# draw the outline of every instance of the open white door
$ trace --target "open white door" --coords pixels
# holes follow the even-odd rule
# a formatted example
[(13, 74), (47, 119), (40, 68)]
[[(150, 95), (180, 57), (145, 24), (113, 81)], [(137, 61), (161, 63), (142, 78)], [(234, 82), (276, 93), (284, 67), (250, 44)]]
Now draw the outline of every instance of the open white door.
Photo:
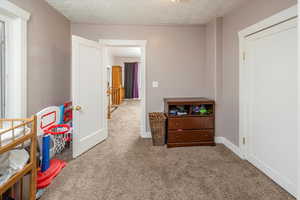
[(73, 156), (74, 158), (89, 150), (94, 146), (107, 138), (107, 122), (105, 104), (106, 104), (105, 81), (105, 70), (102, 66), (102, 62), (103, 58), (102, 49), (99, 43), (75, 36), (73, 36), (72, 39), (72, 99), (74, 107), (73, 122), (74, 131), (73, 134)]

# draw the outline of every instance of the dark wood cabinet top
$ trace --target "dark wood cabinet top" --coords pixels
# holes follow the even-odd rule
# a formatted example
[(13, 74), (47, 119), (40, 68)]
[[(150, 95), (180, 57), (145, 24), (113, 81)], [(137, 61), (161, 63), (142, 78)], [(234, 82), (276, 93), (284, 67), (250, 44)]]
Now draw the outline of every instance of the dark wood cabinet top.
[(198, 102), (205, 103), (214, 103), (214, 100), (209, 99), (204, 97), (194, 97), (186, 98), (182, 98), (178, 97), (180, 98), (164, 98), (164, 102), (168, 104), (175, 103), (200, 103)]

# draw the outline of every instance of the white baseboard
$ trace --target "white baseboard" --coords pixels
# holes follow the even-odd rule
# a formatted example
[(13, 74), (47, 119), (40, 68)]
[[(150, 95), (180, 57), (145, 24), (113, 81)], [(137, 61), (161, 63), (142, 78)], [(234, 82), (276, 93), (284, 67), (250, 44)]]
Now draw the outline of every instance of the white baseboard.
[(215, 142), (221, 144), (223, 144), (234, 153), (242, 159), (244, 159), (241, 152), (239, 147), (234, 144), (224, 137), (215, 137)]
[(141, 137), (146, 139), (151, 138), (152, 138), (151, 133), (152, 132), (144, 132), (141, 136)]
[[(223, 144), (234, 153), (242, 159), (243, 159), (242, 153), (241, 152), (238, 146), (237, 146), (224, 137), (215, 137), (215, 142), (221, 144)], [(150, 130), (149, 132), (145, 132), (140, 136), (143, 138), (152, 138)]]
[(282, 176), (282, 174), (273, 168), (268, 165), (264, 162), (261, 161), (255, 157), (251, 156), (248, 156), (247, 160), (251, 163), (257, 168), (263, 172), (268, 176), (275, 182), (278, 184), (295, 197), (297, 196), (297, 184), (295, 184), (288, 178), (284, 176)]
[[(224, 137), (215, 137), (215, 142), (221, 144), (223, 144), (234, 153), (242, 159), (244, 159), (240, 150), (239, 147), (234, 144)], [(148, 138), (152, 138), (151, 133), (152, 132), (144, 132), (141, 136), (141, 137), (146, 139)]]

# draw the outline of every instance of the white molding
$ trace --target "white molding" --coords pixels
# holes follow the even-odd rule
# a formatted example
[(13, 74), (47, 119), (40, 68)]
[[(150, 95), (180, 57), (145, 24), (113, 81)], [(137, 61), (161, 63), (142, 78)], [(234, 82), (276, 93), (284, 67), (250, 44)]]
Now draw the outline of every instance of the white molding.
[[(297, 117), (298, 117), (297, 121), (298, 137), (297, 141), (298, 151), (298, 155), (297, 153), (298, 159), (297, 165), (298, 172), (297, 195), (297, 199), (300, 200), (300, 169), (299, 171), (300, 165), (300, 77), (300, 63), (298, 62), (298, 96), (298, 104), (297, 113), (298, 111)], [(300, 25), (299, 27), (300, 22), (300, 18), (298, 17), (298, 33), (300, 33)], [(298, 48), (300, 45), (300, 40), (298, 37)], [(300, 52), (298, 49), (298, 58), (300, 58)], [(300, 15), (300, 9), (298, 9), (298, 16)], [(299, 34), (298, 35), (299, 37)]]
[(247, 86), (246, 81), (245, 81), (248, 76), (247, 75), (247, 70), (244, 66), (243, 54), (245, 50), (245, 44), (244, 37), (240, 35), (239, 40), (239, 146), (244, 157), (246, 156), (246, 147), (243, 143), (243, 138), (246, 138), (247, 134), (246, 132), (247, 132), (246, 123), (248, 119), (247, 118), (246, 111), (248, 106), (247, 103), (247, 96), (245, 92), (248, 87)]
[(295, 184), (294, 184), (288, 179), (282, 176), (275, 170), (274, 170), (263, 162), (249, 155), (247, 160), (264, 173), (271, 178), (274, 182), (278, 184), (288, 192), (294, 196), (295, 198), (297, 195), (296, 193), (297, 189), (296, 187), (295, 189)]
[(282, 22), (289, 19), (297, 16), (297, 5), (295, 5), (278, 13), (259, 22), (242, 30), (238, 33), (239, 35), (239, 37), (245, 37), (250, 34), (254, 33), (261, 30)]
[(246, 79), (248, 78), (248, 73), (247, 69), (246, 64), (243, 59), (243, 54), (246, 50), (246, 44), (245, 46), (247, 36), (254, 33), (258, 32), (274, 25), (280, 23), (297, 16), (297, 5), (295, 5), (278, 13), (259, 22), (238, 32), (239, 40), (239, 146), (243, 157), (247, 158), (247, 145), (243, 145), (243, 138), (247, 138), (247, 126), (248, 116), (247, 118), (248, 97), (246, 93), (248, 87)]
[(7, 31), (6, 35), (7, 41), (7, 54), (6, 65), (8, 73), (8, 85), (11, 89), (7, 93), (7, 100), (10, 105), (7, 105), (7, 117), (14, 118), (27, 117), (27, 22), (30, 18), (30, 13), (22, 9), (10, 2), (6, 0), (0, 0), (0, 18), (5, 20)]
[(145, 47), (147, 43), (147, 41), (145, 40), (118, 40), (110, 39), (107, 39), (103, 40), (99, 40), (103, 42), (103, 44), (107, 45), (108, 46), (116, 46), (120, 47), (121, 46), (125, 46), (129, 47), (134, 46)]
[(72, 35), (72, 41), (77, 41), (75, 42), (81, 43), (85, 45), (88, 45), (95, 48), (101, 49), (101, 46), (98, 45), (98, 43), (96, 43), (93, 41), (83, 38), (78, 36)]
[(239, 158), (244, 159), (244, 158), (241, 152), (239, 147), (234, 144), (224, 137), (215, 137), (215, 142), (219, 144), (223, 144), (234, 153), (239, 157)]
[(150, 131), (146, 132), (144, 132), (141, 136), (142, 138), (147, 139), (152, 138), (152, 136)]
[[(143, 138), (149, 138), (149, 135), (147, 131), (147, 122), (146, 101), (146, 49), (147, 41), (145, 40), (124, 40), (104, 39), (99, 39), (99, 42), (102, 46), (107, 47), (114, 47), (112, 46), (118, 47), (122, 46), (123, 47), (140, 47), (141, 49), (141, 62), (140, 60), (141, 66), (141, 87), (141, 95), (140, 93), (141, 105), (142, 109), (141, 116), (141, 125), (140, 136)], [(150, 136), (151, 138), (151, 133)]]
[(16, 17), (24, 19), (26, 21), (30, 19), (31, 14), (23, 9), (10, 2), (7, 0), (0, 0), (0, 13), (4, 12), (5, 14), (10, 16), (11, 17)]
[[(230, 150), (239, 157), (239, 158), (244, 159), (244, 158), (241, 152), (239, 147), (234, 144), (224, 137), (215, 137), (215, 142), (218, 144), (222, 144)], [(149, 139), (147, 138), (152, 138), (150, 130), (149, 132), (145, 132), (142, 136), (142, 138)]]
[(20, 24), (15, 26), (19, 26), (20, 30), (19, 35), (20, 43), (19, 45), (20, 49), (18, 49), (19, 53), (19, 57), (20, 59), (18, 64), (20, 67), (20, 100), (21, 98), (20, 105), (20, 116), (22, 117), (26, 117), (27, 115), (27, 90), (28, 92), (27, 83), (27, 21), (23, 20), (19, 20), (20, 22)]

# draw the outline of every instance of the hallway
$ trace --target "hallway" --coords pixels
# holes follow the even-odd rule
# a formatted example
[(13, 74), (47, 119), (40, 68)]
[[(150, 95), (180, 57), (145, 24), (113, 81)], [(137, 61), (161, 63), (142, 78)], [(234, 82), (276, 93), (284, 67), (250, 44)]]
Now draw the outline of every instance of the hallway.
[(113, 114), (112, 118), (109, 122), (109, 138), (75, 160), (71, 161), (50, 187), (41, 200), (227, 200), (288, 200), (293, 198), (254, 167), (247, 162), (241, 160), (221, 144), (214, 147), (196, 147), (167, 149), (166, 147), (153, 147), (150, 139), (141, 139), (139, 135), (140, 105), (139, 101), (125, 101)]

